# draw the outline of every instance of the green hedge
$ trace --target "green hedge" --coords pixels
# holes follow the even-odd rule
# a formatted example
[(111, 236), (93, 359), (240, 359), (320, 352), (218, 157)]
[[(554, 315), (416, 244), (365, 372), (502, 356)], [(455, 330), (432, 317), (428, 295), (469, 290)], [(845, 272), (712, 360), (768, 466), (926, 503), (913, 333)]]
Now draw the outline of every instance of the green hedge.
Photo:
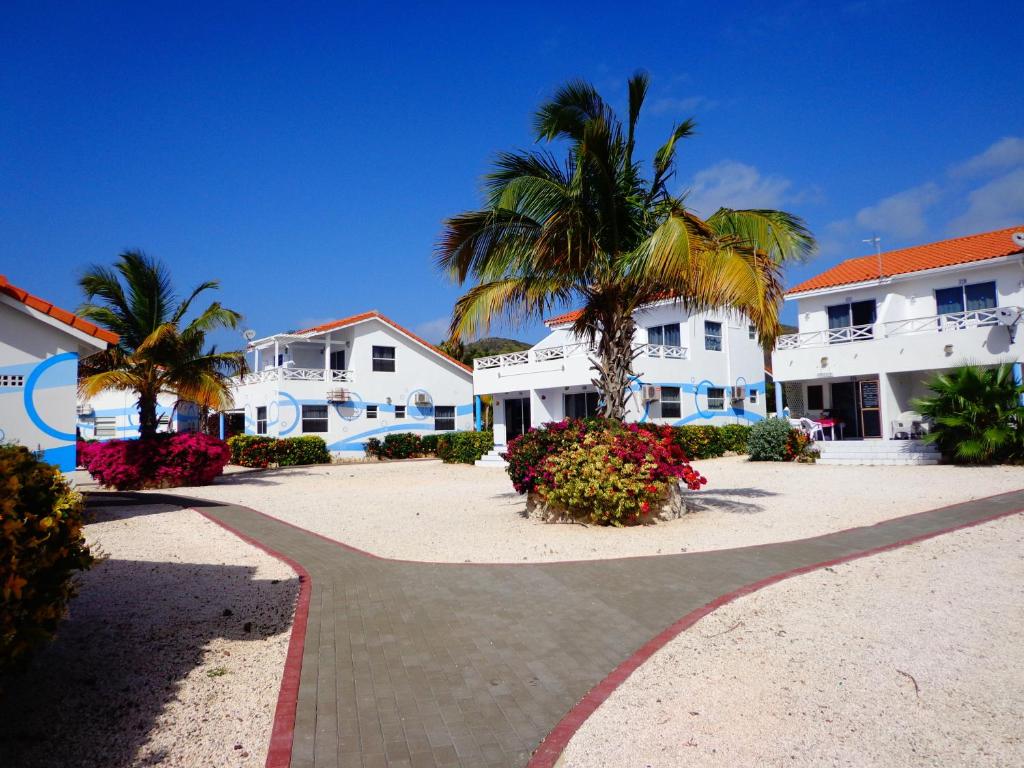
[(70, 488), (59, 471), (54, 467), (41, 461), (25, 447), (0, 444), (0, 671), (25, 658), (32, 649), (52, 636), (65, 613), (67, 604), (75, 592), (74, 574), (90, 567), (93, 560), (83, 536), (83, 506), (81, 496)]
[(476, 432), (464, 431), (458, 432), (446, 433), (440, 436), (437, 448), (437, 456), (447, 463), (455, 463), (472, 464), (494, 447), (493, 432), (489, 431), (482, 431)]
[(394, 432), (386, 435), (383, 440), (376, 438), (368, 438), (365, 448), (366, 456), (387, 459), (404, 459), (418, 457), (428, 453), (422, 447), (422, 439), (418, 434), (409, 432)]
[[(727, 452), (746, 453), (751, 426), (740, 424), (728, 424), (723, 426), (705, 425), (688, 425), (672, 427), (673, 440), (684, 452), (689, 459), (698, 460), (720, 457)], [(655, 431), (661, 427), (651, 423), (644, 423), (642, 427)]]
[(231, 463), (242, 466), (256, 468), (265, 468), (271, 464), (282, 466), (290, 466), (323, 463), (329, 463), (331, 458), (325, 442), (320, 436), (308, 435), (281, 439), (264, 435), (239, 434), (230, 438), (227, 442), (231, 452)]

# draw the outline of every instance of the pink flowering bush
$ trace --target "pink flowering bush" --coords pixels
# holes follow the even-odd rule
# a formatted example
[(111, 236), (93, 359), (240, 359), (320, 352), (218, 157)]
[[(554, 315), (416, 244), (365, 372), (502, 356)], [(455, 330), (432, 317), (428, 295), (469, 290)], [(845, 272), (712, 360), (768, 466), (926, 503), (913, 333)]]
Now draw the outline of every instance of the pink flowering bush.
[(83, 466), (99, 484), (119, 490), (129, 490), (201, 485), (209, 484), (221, 474), (230, 457), (230, 450), (223, 440), (201, 433), (161, 433), (144, 440), (114, 440), (90, 444), (82, 456)]
[(675, 440), (672, 428), (631, 425), (600, 419), (555, 422), (529, 432), (511, 442), (506, 457), (514, 487), (521, 493), (533, 493), (543, 503), (562, 510), (571, 517), (603, 525), (623, 525), (636, 523), (657, 512), (666, 501), (672, 488), (681, 481), (691, 490), (699, 490), (707, 480), (690, 466), (687, 456)]

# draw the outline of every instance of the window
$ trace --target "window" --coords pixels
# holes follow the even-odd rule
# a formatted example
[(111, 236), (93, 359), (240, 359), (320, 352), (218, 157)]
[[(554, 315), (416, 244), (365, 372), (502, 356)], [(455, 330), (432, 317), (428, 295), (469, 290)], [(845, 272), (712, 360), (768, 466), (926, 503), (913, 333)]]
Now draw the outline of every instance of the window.
[(756, 327), (753, 325), (748, 325), (748, 338), (751, 340), (756, 340)]
[(455, 406), (441, 406), (435, 405), (434, 410), (434, 431), (453, 431), (455, 428)]
[(406, 406), (402, 405), (395, 405), (395, 419), (404, 419), (406, 416)]
[(262, 406), (256, 408), (256, 434), (267, 434), (267, 407)]
[(749, 389), (748, 393), (749, 397), (749, 402), (752, 404), (756, 404), (758, 401), (758, 389)]
[(724, 388), (708, 388), (707, 393), (707, 410), (725, 410), (725, 392)]
[(838, 329), (873, 325), (876, 319), (876, 301), (872, 299), (827, 307), (829, 329), (835, 333), (829, 333), (829, 343), (843, 343), (854, 340), (868, 339), (873, 337), (873, 329), (867, 328), (861, 328), (857, 331), (843, 331)]
[(24, 375), (6, 375), (0, 375), (0, 387), (23, 387), (24, 383)]
[(823, 393), (823, 385), (809, 385), (807, 388), (807, 406), (808, 410), (821, 410), (824, 408)]
[(101, 417), (97, 416), (95, 419), (95, 439), (101, 439), (112, 438), (116, 436), (116, 417), (111, 416)]
[(372, 370), (379, 372), (395, 372), (395, 347), (372, 346)]
[(302, 431), (305, 433), (326, 433), (328, 430), (328, 409), (327, 405), (302, 405)]
[(345, 370), (346, 354), (345, 350), (338, 350), (330, 352), (330, 366), (331, 370), (338, 371)]
[(996, 285), (994, 281), (990, 282), (964, 285), (951, 288), (935, 290), (937, 314), (945, 314), (978, 311), (995, 308), (997, 304), (996, 299)]
[(576, 418), (580, 419), (592, 417), (597, 415), (599, 400), (598, 392), (581, 392), (579, 393), (566, 393), (563, 398), (565, 417), (571, 419)]
[(719, 322), (705, 321), (704, 325), (705, 333), (705, 349), (712, 351), (722, 351), (722, 323)]
[(377, 419), (378, 415), (378, 405), (366, 405), (366, 419)]
[(284, 354), (280, 352), (277, 356), (277, 360), (276, 365), (279, 367), (283, 366), (284, 358)]
[(681, 414), (680, 387), (673, 387), (661, 386), (661, 418), (679, 418)]
[(677, 323), (648, 327), (648, 344), (680, 347), (681, 344), (680, 325), (681, 324)]

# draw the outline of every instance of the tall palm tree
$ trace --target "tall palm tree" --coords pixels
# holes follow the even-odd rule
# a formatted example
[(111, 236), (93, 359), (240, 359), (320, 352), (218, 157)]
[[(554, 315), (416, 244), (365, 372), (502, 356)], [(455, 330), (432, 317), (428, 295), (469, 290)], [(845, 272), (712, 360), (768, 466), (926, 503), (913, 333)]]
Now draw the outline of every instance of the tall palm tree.
[(628, 81), (629, 114), (625, 126), (592, 85), (578, 80), (565, 85), (535, 113), (534, 128), (538, 142), (567, 142), (565, 157), (560, 161), (550, 150), (506, 152), (497, 157), (494, 169), (485, 178), (486, 207), (448, 218), (437, 247), (437, 266), (460, 284), (475, 283), (455, 304), (450, 334), (454, 338), (484, 331), (495, 317), (504, 316), (514, 322), (542, 316), (559, 306), (577, 302), (583, 307), (573, 329), (597, 347), (592, 362), (605, 416), (623, 420), (634, 352), (634, 310), (646, 304), (671, 297), (689, 311), (726, 310), (747, 315), (768, 347), (779, 333), (782, 264), (812, 254), (816, 243), (800, 218), (782, 211), (720, 209), (705, 220), (686, 209), (685, 196), (671, 193), (677, 145), (695, 131), (693, 119), (678, 123), (652, 158), (649, 179), (634, 156), (636, 129), (649, 82), (647, 75), (639, 72)]
[(230, 376), (244, 371), (245, 359), (242, 351), (218, 352), (215, 346), (206, 347), (206, 333), (216, 328), (237, 328), (241, 315), (214, 302), (186, 324), (185, 319), (193, 301), (203, 292), (220, 287), (216, 280), (200, 283), (183, 301), (175, 296), (168, 271), (162, 264), (139, 251), (123, 252), (113, 267), (93, 265), (79, 281), (87, 300), (78, 310), (78, 314), (119, 335), (118, 345), (84, 359), (80, 367), (79, 392), (87, 398), (106, 390), (132, 391), (138, 395), (140, 437), (145, 438), (157, 433), (157, 396), (163, 392), (173, 393), (182, 402), (192, 402), (203, 408), (223, 409), (231, 405)]

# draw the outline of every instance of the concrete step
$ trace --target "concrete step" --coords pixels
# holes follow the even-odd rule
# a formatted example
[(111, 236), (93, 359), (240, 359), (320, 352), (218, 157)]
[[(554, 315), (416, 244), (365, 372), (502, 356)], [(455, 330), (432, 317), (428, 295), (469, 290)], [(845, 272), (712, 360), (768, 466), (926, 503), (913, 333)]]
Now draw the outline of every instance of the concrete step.
[(819, 464), (863, 465), (928, 465), (940, 463), (941, 456), (936, 446), (916, 440), (865, 440), (861, 441), (817, 441), (814, 446), (820, 453)]
[(501, 456), (507, 449), (506, 445), (494, 448), (475, 462), (475, 466), (498, 468), (502, 469), (507, 468), (508, 464)]
[(877, 466), (905, 466), (936, 465), (940, 463), (940, 459), (936, 457), (913, 457), (891, 458), (878, 458), (866, 457), (848, 458), (822, 457), (815, 462), (822, 465)]

